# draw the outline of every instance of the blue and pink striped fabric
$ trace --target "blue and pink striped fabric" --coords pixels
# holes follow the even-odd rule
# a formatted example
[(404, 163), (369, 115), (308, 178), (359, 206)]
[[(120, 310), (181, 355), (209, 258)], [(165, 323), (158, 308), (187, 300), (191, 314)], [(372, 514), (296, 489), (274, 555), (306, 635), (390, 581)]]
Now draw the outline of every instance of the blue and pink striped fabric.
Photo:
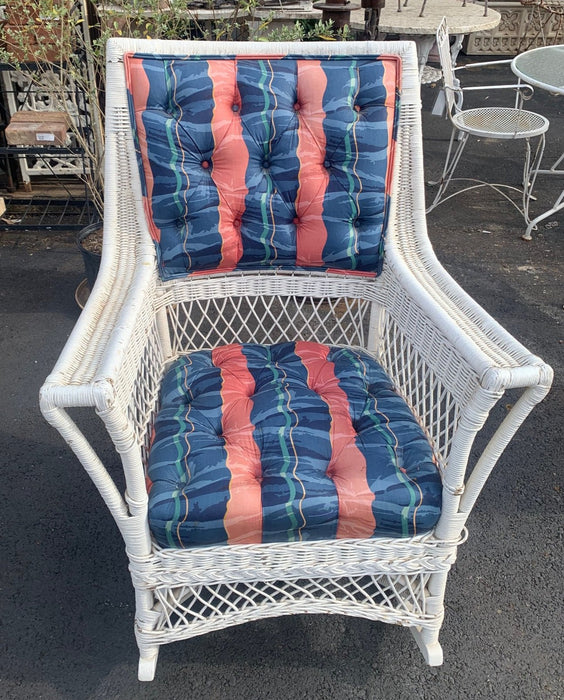
[(210, 351), (198, 351), (176, 361), (165, 376), (149, 461), (149, 523), (155, 539), (163, 547), (300, 541), (339, 538), (404, 537), (429, 531), (437, 522), (441, 507), (441, 481), (434, 456), (426, 436), (380, 366), (364, 352), (307, 342), (268, 345), (229, 345)]
[(276, 57), (170, 57), (157, 55), (127, 54), (124, 60), (148, 226), (157, 248), (160, 275), (165, 280), (193, 273), (271, 268), (321, 269), (376, 276), (382, 267), (397, 116), (400, 68), (398, 56), (310, 58)]

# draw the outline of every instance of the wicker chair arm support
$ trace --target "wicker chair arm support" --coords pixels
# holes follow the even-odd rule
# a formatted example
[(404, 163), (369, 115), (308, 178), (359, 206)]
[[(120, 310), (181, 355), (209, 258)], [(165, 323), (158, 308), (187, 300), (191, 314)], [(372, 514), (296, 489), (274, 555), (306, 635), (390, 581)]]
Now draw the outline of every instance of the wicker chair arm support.
[(41, 410), (48, 423), (57, 430), (72, 450), (94, 483), (122, 533), (127, 522), (130, 518), (126, 504), (117, 486), (93, 448), (74, 422), (63, 409), (53, 406), (50, 401), (49, 391), (47, 389), (42, 396), (41, 403)]

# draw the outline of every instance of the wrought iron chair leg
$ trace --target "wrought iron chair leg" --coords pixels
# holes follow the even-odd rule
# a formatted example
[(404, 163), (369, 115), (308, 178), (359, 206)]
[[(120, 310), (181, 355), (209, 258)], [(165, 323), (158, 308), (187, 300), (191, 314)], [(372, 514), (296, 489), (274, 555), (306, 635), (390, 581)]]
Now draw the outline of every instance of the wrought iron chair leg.
[[(455, 137), (458, 132), (453, 130), (441, 179), (437, 181), (428, 181), (429, 186), (439, 184), (439, 189), (431, 205), (426, 209), (427, 214), (440, 204), (459, 194), (481, 187), (489, 187), (505, 198), (508, 202), (514, 206), (524, 218), (528, 226), (530, 222), (529, 211), (530, 200), (535, 202), (536, 198), (533, 194), (533, 189), (536, 179), (539, 166), (544, 152), (545, 142), (545, 135), (541, 134), (533, 157), (531, 159), (531, 148), (530, 139), (525, 139), (526, 145), (526, 152), (523, 170), (523, 184), (521, 188), (506, 184), (487, 182), (473, 178), (453, 178), (454, 171), (457, 165), (468, 138), (468, 134), (463, 133), (457, 149), (451, 157)], [(445, 191), (452, 180), (460, 181), (475, 182), (476, 184), (454, 192), (445, 197)], [(518, 192), (522, 195), (522, 208), (504, 191), (508, 189)], [(529, 240), (526, 233), (522, 238)], [(530, 226), (527, 230), (530, 237)]]
[(525, 234), (521, 235), (523, 240), (532, 240), (531, 231), (536, 228), (539, 222), (560, 211), (564, 208), (564, 189), (559, 196), (551, 209), (545, 212), (538, 216), (530, 222), (526, 230)]
[[(428, 213), (441, 203), (445, 192), (449, 185), (460, 158), (468, 140), (469, 134), (452, 129), (449, 145), (441, 178), (437, 181), (427, 183), (433, 185), (439, 184), (439, 188), (431, 205), (427, 208), (426, 212)], [(453, 154), (453, 147), (455, 140), (459, 141)]]
[(526, 139), (527, 148), (526, 157), (523, 174), (523, 214), (528, 228), (531, 221), (529, 215), (530, 200), (536, 201), (536, 197), (533, 196), (533, 190), (536, 180), (540, 164), (543, 156), (545, 145), (545, 135), (541, 134), (533, 157), (531, 160), (531, 149), (530, 140)]

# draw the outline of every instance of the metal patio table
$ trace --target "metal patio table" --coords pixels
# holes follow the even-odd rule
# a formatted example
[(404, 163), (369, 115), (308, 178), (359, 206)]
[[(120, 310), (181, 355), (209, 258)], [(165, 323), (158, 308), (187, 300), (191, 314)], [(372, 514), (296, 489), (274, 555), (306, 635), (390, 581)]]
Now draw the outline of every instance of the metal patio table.
[[(515, 57), (511, 63), (511, 69), (520, 79), (529, 84), (538, 87), (556, 95), (564, 95), (564, 45), (539, 47), (525, 52)], [(526, 240), (531, 240), (531, 232), (539, 222), (558, 212), (564, 208), (564, 188), (555, 201), (552, 207), (532, 220), (529, 224), (523, 237)], [(561, 167), (564, 160), (564, 151), (549, 169), (537, 169), (536, 175), (564, 175), (564, 171)]]

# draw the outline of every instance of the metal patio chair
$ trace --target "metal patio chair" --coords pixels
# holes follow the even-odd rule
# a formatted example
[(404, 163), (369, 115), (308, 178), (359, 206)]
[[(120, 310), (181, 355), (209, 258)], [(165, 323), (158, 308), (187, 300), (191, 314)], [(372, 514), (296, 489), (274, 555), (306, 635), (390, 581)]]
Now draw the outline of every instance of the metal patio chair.
[[(544, 152), (545, 134), (549, 126), (549, 120), (542, 115), (523, 109), (523, 101), (531, 97), (534, 90), (530, 85), (521, 84), (462, 87), (454, 72), (465, 69), (509, 64), (510, 60), (491, 61), (454, 68), (451, 57), (449, 33), (445, 17), (437, 29), (436, 40), (442, 71), (446, 112), (452, 124), (452, 129), (444, 166), (440, 179), (429, 184), (438, 186), (434, 199), (427, 209), (427, 214), (440, 204), (463, 192), (486, 186), (492, 188), (510, 202), (523, 216), (527, 225), (529, 221), (529, 206), (537, 170)], [(484, 139), (505, 140), (523, 140), (525, 144), (525, 157), (521, 187), (463, 177), (453, 178), (470, 135)], [(497, 90), (509, 90), (516, 91), (515, 105), (510, 107), (484, 106), (463, 109), (463, 95), (468, 92), (483, 91), (489, 94)], [(473, 183), (447, 195), (447, 190), (452, 181)], [(504, 189), (519, 192), (521, 201), (520, 205)], [(538, 138), (537, 146), (532, 153), (531, 140)]]
[[(291, 613), (338, 613), (409, 627), (429, 665), (443, 662), (439, 640), (447, 575), (466, 536), (465, 523), (486, 479), (518, 427), (551, 386), (552, 370), (510, 336), (447, 275), (434, 255), (426, 233), (418, 60), (412, 42), (220, 43), (114, 39), (108, 43), (106, 177), (103, 257), (96, 285), (54, 369), (40, 391), (44, 418), (59, 430), (97, 486), (124, 539), (136, 598), (135, 631), (140, 652), (139, 679), (152, 680), (161, 645), (244, 622)], [(125, 488), (123, 492), (73, 419), (73, 408), (91, 407), (104, 423), (123, 465)], [(489, 413), (508, 388), (521, 394), (479, 457), (468, 466), (470, 450)]]

